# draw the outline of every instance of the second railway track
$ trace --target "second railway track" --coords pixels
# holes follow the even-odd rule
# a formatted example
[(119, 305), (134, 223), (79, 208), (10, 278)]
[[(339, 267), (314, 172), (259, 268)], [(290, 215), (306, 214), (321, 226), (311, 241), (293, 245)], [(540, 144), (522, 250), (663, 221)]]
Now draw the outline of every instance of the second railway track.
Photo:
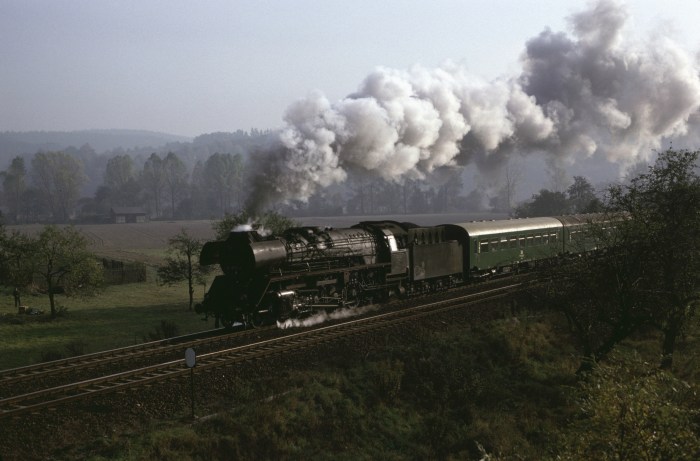
[[(198, 353), (196, 371), (199, 373), (248, 361), (257, 360), (291, 351), (310, 347), (354, 335), (396, 326), (403, 323), (417, 321), (423, 317), (443, 313), (476, 303), (491, 301), (505, 297), (522, 287), (522, 283), (514, 283), (496, 288), (402, 309), (306, 330), (204, 353)], [(14, 395), (0, 397), (0, 418), (29, 413), (102, 394), (135, 388), (159, 381), (179, 378), (190, 373), (183, 360), (179, 358), (126, 370), (106, 375), (52, 386)], [(193, 341), (184, 341), (166, 346), (182, 354), (186, 347), (193, 347)], [(254, 335), (262, 330), (250, 330)]]

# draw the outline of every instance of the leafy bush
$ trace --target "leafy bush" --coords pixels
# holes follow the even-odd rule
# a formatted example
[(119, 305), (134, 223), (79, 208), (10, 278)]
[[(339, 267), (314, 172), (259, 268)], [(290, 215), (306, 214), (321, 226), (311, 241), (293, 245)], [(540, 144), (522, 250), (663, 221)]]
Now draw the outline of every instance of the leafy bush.
[(602, 460), (637, 459), (652, 460), (696, 460), (700, 455), (700, 439), (698, 423), (700, 402), (695, 387), (654, 366), (649, 365), (636, 356), (630, 358), (617, 355), (613, 363), (598, 366), (589, 378), (581, 386), (582, 396), (579, 403), (581, 417), (564, 433), (560, 459), (569, 460), (597, 459)]
[(72, 341), (65, 346), (68, 356), (69, 357), (73, 357), (83, 355), (85, 354), (85, 350), (87, 345), (84, 341), (80, 340)]
[(159, 325), (149, 332), (143, 337), (144, 342), (152, 341), (156, 341), (170, 338), (175, 337), (179, 335), (179, 329), (177, 325), (173, 322), (168, 320), (161, 320)]

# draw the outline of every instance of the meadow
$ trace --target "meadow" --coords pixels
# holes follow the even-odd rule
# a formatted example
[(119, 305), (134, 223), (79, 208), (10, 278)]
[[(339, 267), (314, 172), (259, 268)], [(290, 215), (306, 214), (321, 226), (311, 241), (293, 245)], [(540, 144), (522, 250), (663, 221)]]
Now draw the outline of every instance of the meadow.
[[(210, 221), (192, 221), (188, 222), (155, 222), (135, 224), (75, 226), (89, 239), (91, 249), (98, 257), (118, 260), (143, 262), (148, 265), (147, 282), (107, 286), (94, 298), (69, 298), (58, 294), (57, 299), (62, 311), (60, 316), (53, 320), (49, 318), (48, 296), (39, 293), (22, 295), (22, 304), (45, 313), (40, 315), (17, 315), (10, 287), (0, 290), (0, 358), (0, 369), (14, 368), (53, 358), (93, 352), (141, 343), (165, 321), (175, 325), (180, 335), (213, 328), (213, 321), (203, 322), (201, 316), (188, 309), (187, 283), (170, 286), (160, 286), (155, 275), (155, 267), (162, 263), (166, 254), (167, 240), (183, 229), (194, 237), (206, 240), (213, 238)], [(41, 225), (9, 226), (10, 230), (16, 229), (32, 234), (40, 231)], [(203, 298), (205, 286), (196, 286), (196, 299)]]
[[(81, 299), (58, 296), (58, 302), (64, 311), (55, 319), (49, 319), (48, 296), (25, 296), (22, 303), (45, 312), (40, 315), (17, 315), (8, 289), (0, 298), (0, 345), (0, 369), (4, 369), (33, 364), (44, 360), (110, 349), (140, 343), (156, 332), (162, 321), (176, 325), (179, 335), (213, 328), (213, 321), (204, 322), (200, 315), (188, 310), (187, 288), (184, 283), (172, 287), (160, 286), (152, 280), (143, 283), (109, 286), (95, 297)], [(204, 289), (198, 286), (196, 296), (201, 299)]]

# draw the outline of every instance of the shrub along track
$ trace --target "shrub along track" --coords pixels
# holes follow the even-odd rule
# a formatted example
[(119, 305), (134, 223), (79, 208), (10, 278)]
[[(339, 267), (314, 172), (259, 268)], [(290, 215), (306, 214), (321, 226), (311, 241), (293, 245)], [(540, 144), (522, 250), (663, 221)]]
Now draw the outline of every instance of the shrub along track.
[[(158, 363), (42, 389), (0, 400), (0, 437), (5, 447), (0, 450), (3, 459), (45, 458), (48, 454), (79, 444), (74, 438), (87, 431), (91, 433), (90, 440), (111, 434), (118, 427), (123, 428), (154, 418), (164, 418), (180, 415), (189, 407), (189, 371), (182, 358), (187, 341), (172, 346), (179, 351), (178, 359)], [(452, 323), (456, 317), (466, 316), (474, 322), (500, 314), (504, 309), (495, 309), (493, 305), (511, 298), (513, 293), (524, 288), (522, 283), (508, 280), (498, 282), (488, 289), (482, 284), (468, 293), (428, 303), (422, 298), (419, 305), (407, 307), (405, 301), (399, 308), (366, 317), (291, 333), (276, 328), (253, 330), (244, 333), (261, 336), (261, 340), (203, 353), (199, 349), (195, 371), (197, 399), (200, 405), (208, 396), (213, 401), (230, 399), (235, 387), (235, 377), (242, 372), (248, 377), (268, 379), (282, 370), (316, 362), (321, 357), (347, 354), (360, 355), (385, 344), (390, 335), (412, 335), (411, 325), (428, 323), (436, 328)], [(262, 340), (266, 334), (273, 336)], [(50, 413), (41, 410), (51, 408)], [(34, 439), (39, 445), (31, 444)]]

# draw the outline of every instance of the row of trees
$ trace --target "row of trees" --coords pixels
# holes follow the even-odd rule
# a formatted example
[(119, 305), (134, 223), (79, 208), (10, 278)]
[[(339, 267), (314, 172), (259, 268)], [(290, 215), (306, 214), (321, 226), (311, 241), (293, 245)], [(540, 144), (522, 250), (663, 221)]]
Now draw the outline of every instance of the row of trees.
[(700, 177), (698, 173), (699, 152), (669, 150), (659, 154), (656, 163), (626, 185), (616, 185), (609, 188), (605, 210), (617, 221), (611, 233), (609, 224), (598, 229), (594, 236), (606, 248), (604, 252), (589, 253), (553, 270), (550, 275), (551, 282), (541, 294), (543, 301), (565, 314), (582, 348), (584, 357), (581, 370), (586, 370), (609, 354), (619, 343), (637, 333), (651, 329), (661, 333), (661, 364), (664, 369), (672, 366), (676, 342), (695, 317), (700, 299), (700, 241), (697, 236), (700, 225)]
[[(39, 222), (97, 221), (108, 216), (112, 207), (143, 207), (152, 219), (206, 219), (244, 210), (250, 187), (247, 181), (254, 176), (248, 169), (252, 167), (244, 154), (214, 153), (205, 159), (193, 160), (171, 152), (138, 157), (123, 152), (107, 157), (99, 156), (86, 145), (79, 149), (70, 148), (63, 152), (40, 152), (32, 156), (15, 156), (5, 171), (1, 171), (2, 188), (0, 203), (5, 205), (7, 221), (12, 223)], [(396, 214), (477, 211), (487, 208), (508, 213), (513, 211), (517, 177), (507, 166), (503, 188), (489, 192), (479, 187), (466, 194), (461, 171), (447, 173), (441, 185), (434, 185), (424, 181), (408, 180), (398, 183), (351, 174), (345, 184), (320, 191), (306, 203), (273, 204), (276, 209), (286, 215)], [(516, 209), (516, 214), (524, 216), (587, 211), (593, 203), (594, 189), (585, 178), (575, 176), (573, 185), (564, 193), (544, 190)]]
[[(86, 219), (109, 215), (110, 208), (124, 206), (128, 207), (141, 206), (147, 209), (152, 218), (186, 219), (191, 218), (205, 218), (243, 211), (246, 199), (246, 161), (241, 154), (213, 154), (204, 161), (197, 161), (190, 171), (176, 153), (170, 152), (163, 156), (153, 153), (141, 164), (128, 154), (118, 154), (108, 159), (104, 167), (103, 180), (92, 197), (81, 197), (82, 190), (90, 178), (85, 175), (83, 161), (77, 153), (41, 152), (32, 156), (29, 167), (23, 157), (15, 157), (8, 168), (2, 172), (3, 200), (9, 211), (7, 217), (10, 222), (68, 222), (71, 218)], [(280, 209), (286, 214), (380, 214), (421, 213), (476, 209), (481, 206), (482, 196), (462, 196), (463, 184), (460, 175), (455, 174), (441, 186), (431, 186), (414, 180), (399, 184), (376, 179), (352, 178), (347, 189), (325, 192), (311, 198), (309, 203), (296, 202)]]
[(581, 176), (574, 176), (574, 182), (567, 188), (565, 192), (542, 189), (538, 193), (533, 195), (530, 200), (526, 201), (514, 208), (514, 216), (519, 217), (558, 216), (563, 215), (581, 213), (590, 213), (599, 212), (604, 209), (603, 203), (597, 196), (594, 188), (586, 178)]
[(2, 181), (3, 200), (8, 210), (7, 217), (10, 222), (67, 222), (73, 218), (107, 216), (112, 207), (125, 206), (129, 207), (140, 206), (146, 208), (152, 218), (198, 218), (222, 215), (226, 212), (241, 209), (243, 204), (244, 170), (244, 160), (240, 154), (214, 154), (202, 162), (197, 162), (191, 172), (177, 155), (171, 152), (162, 157), (154, 152), (140, 165), (128, 154), (112, 156), (105, 165), (102, 184), (98, 186), (93, 197), (81, 197), (83, 187), (89, 179), (84, 173), (84, 165), (79, 156), (61, 152), (41, 152), (32, 156), (29, 169), (23, 157), (15, 157), (8, 168), (0, 174)]

